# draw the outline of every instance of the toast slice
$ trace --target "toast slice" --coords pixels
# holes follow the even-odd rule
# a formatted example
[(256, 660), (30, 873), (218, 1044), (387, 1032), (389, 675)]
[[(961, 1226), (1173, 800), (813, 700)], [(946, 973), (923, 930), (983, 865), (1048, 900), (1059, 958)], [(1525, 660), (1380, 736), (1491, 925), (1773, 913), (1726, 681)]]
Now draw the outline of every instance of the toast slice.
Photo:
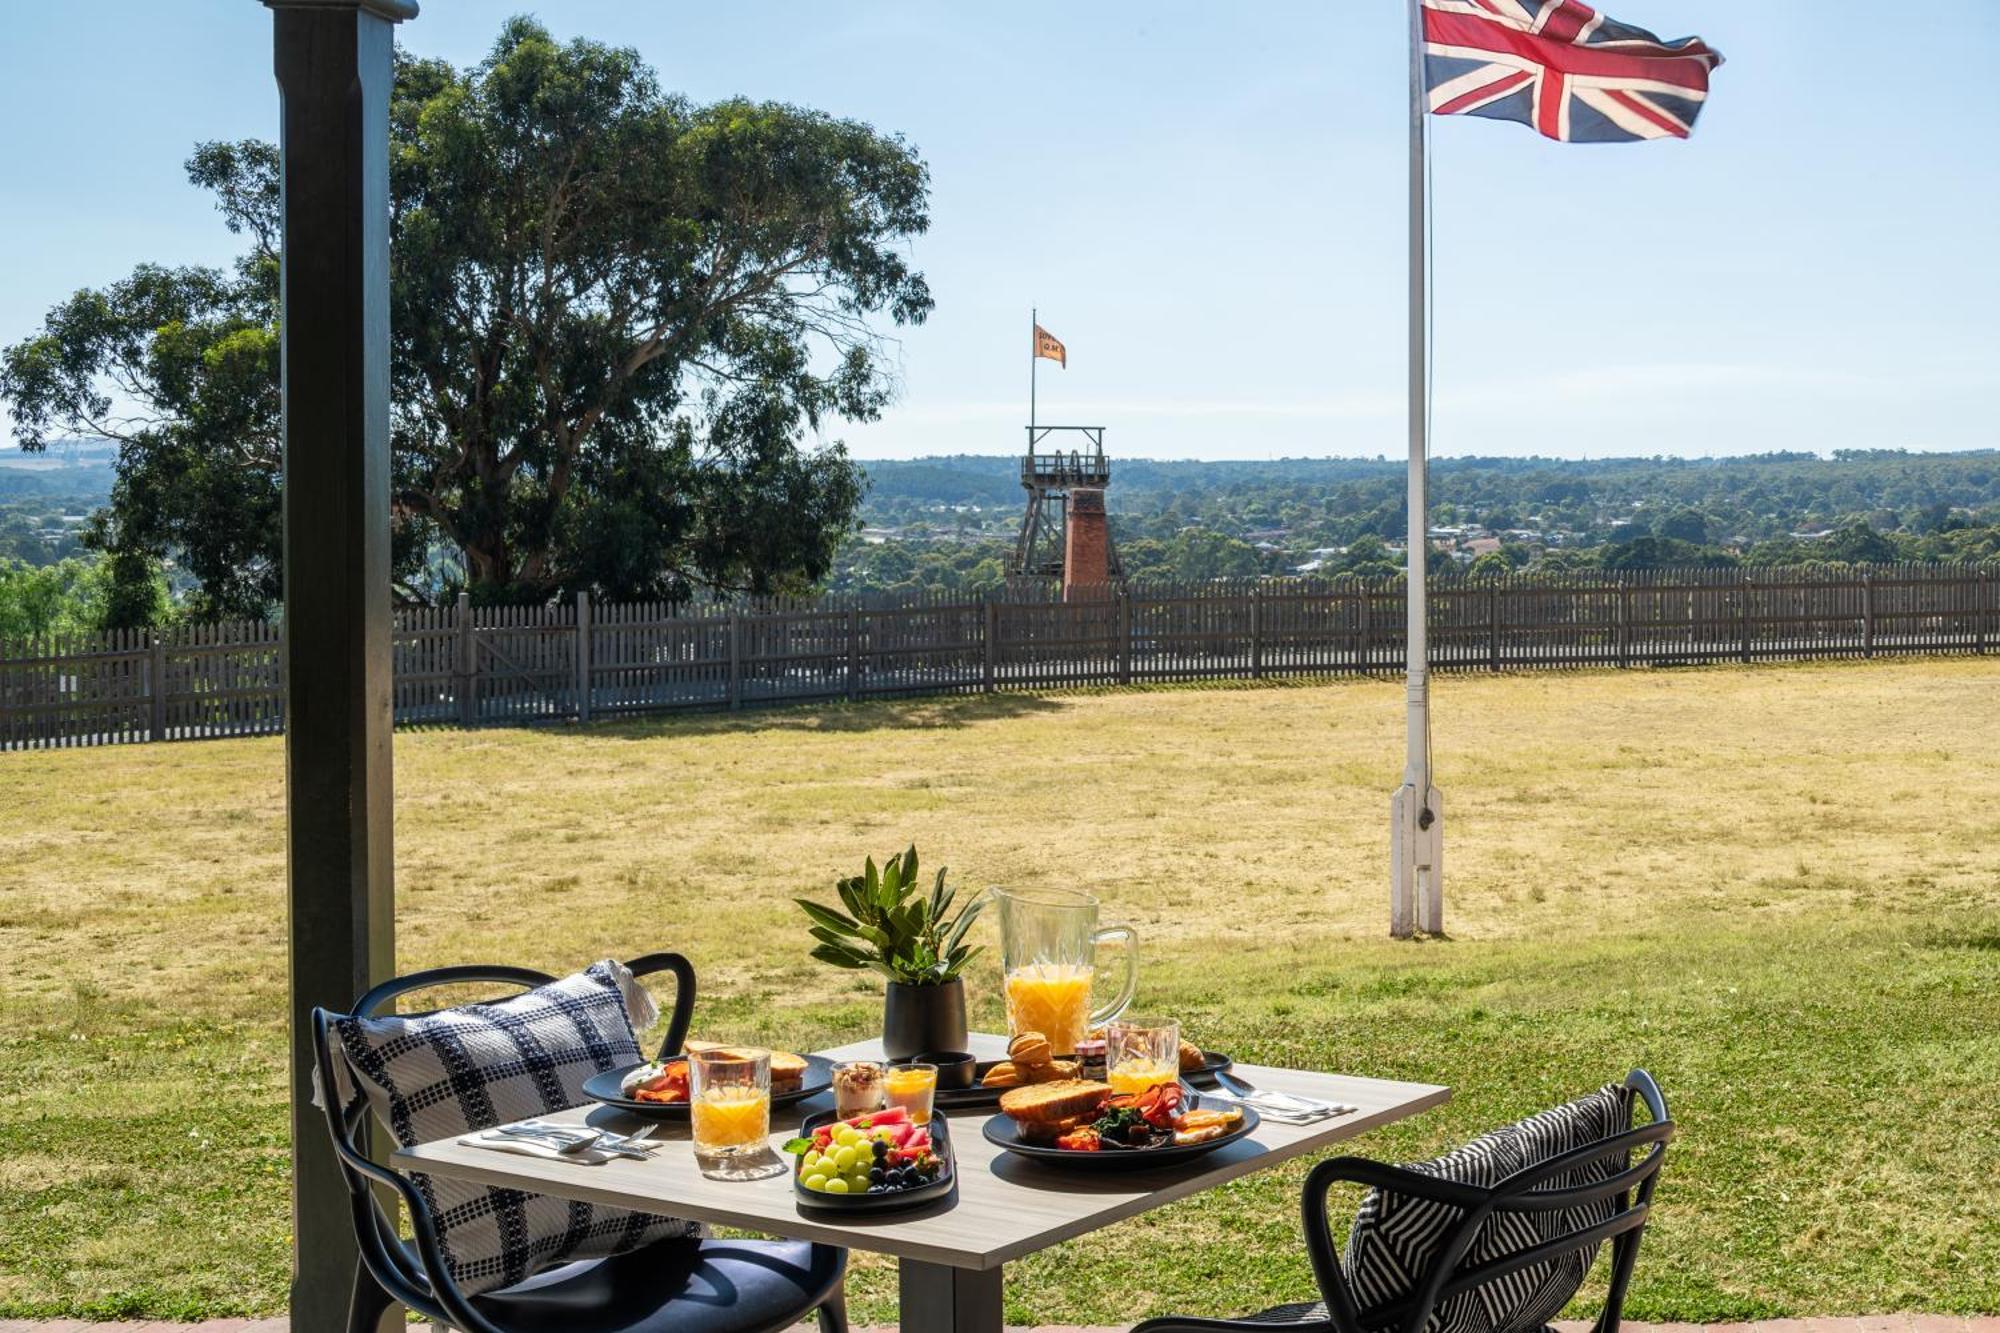
[(1038, 1132), (1052, 1126), (1081, 1117), (1095, 1118), (1111, 1091), (1106, 1084), (1078, 1079), (1063, 1079), (1010, 1089), (1000, 1097), (1000, 1110), (1021, 1127), (1024, 1133)]
[(770, 1054), (770, 1073), (771, 1085), (774, 1092), (785, 1092), (795, 1090), (802, 1086), (808, 1066), (806, 1060), (800, 1055), (786, 1051), (772, 1050)]
[[(771, 1090), (775, 1093), (793, 1091), (802, 1086), (808, 1066), (804, 1057), (794, 1053), (772, 1049), (769, 1053)], [(683, 1044), (688, 1053), (724, 1051), (731, 1049), (723, 1043), (689, 1040)]]

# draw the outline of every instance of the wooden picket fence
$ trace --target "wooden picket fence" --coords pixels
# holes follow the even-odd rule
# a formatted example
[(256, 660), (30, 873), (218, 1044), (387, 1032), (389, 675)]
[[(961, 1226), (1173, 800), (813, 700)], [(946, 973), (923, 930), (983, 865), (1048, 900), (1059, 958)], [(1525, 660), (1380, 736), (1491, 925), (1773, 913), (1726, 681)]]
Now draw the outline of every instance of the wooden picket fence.
[[(1401, 580), (1339, 580), (1087, 588), (1067, 602), (1036, 587), (975, 601), (939, 597), (775, 599), (729, 604), (595, 604), (586, 596), (542, 607), (406, 609), (396, 614), (393, 702), (397, 723), (465, 726), (596, 718), (690, 708), (732, 709), (790, 702), (1180, 680), (1393, 672), (1403, 665), (1406, 605)], [(1779, 569), (1537, 574), (1473, 580), (1446, 575), (1431, 584), (1431, 660), (1438, 670), (1517, 670), (1987, 651), (2000, 643), (2000, 568), (1914, 565), (1841, 570)], [(283, 729), (282, 629), (276, 622), (236, 621), (0, 643), (0, 749), (64, 747), (276, 733)]]

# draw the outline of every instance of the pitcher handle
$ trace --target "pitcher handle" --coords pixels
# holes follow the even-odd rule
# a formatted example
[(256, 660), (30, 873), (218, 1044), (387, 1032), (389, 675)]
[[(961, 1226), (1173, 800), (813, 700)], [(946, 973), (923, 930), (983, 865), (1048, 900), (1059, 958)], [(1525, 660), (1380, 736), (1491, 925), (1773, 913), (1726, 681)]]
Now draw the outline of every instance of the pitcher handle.
[(1137, 933), (1131, 926), (1117, 925), (1096, 930), (1091, 937), (1093, 948), (1109, 939), (1118, 938), (1123, 939), (1124, 975), (1117, 997), (1104, 1009), (1090, 1014), (1089, 1027), (1097, 1028), (1117, 1017), (1130, 1005), (1136, 990), (1136, 969)]

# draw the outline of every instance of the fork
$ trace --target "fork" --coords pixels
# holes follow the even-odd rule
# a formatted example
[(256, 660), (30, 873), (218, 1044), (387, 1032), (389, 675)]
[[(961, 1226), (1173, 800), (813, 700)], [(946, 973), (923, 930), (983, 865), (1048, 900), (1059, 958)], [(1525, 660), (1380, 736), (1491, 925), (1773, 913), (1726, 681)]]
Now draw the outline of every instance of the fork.
[(572, 1129), (533, 1122), (497, 1126), (492, 1132), (502, 1137), (516, 1138), (538, 1142), (556, 1151), (566, 1154), (597, 1146), (603, 1135), (601, 1131), (590, 1129)]
[(1280, 1118), (1329, 1118), (1352, 1113), (1357, 1107), (1284, 1092), (1259, 1089), (1233, 1073), (1217, 1070), (1214, 1074), (1215, 1080), (1226, 1096), (1240, 1103), (1254, 1106)]
[(500, 1127), (495, 1131), (502, 1136), (538, 1142), (566, 1155), (588, 1149), (643, 1160), (649, 1159), (650, 1152), (645, 1142), (656, 1127), (648, 1125), (629, 1135), (618, 1135), (588, 1127), (573, 1128), (530, 1121)]

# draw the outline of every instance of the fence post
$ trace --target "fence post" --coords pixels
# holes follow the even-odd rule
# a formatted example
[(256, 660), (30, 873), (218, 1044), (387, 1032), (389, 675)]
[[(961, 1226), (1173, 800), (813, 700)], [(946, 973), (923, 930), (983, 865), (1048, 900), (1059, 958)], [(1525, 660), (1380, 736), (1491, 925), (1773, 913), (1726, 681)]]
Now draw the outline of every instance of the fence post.
[(1974, 622), (1975, 626), (1976, 650), (1981, 655), (1986, 653), (1987, 633), (1987, 587), (1988, 583), (1986, 570), (1982, 567), (1975, 572)]
[(149, 698), (149, 731), (151, 741), (163, 741), (166, 737), (167, 702), (165, 642), (159, 627), (150, 629)]
[(1501, 603), (1499, 584), (1495, 582), (1488, 590), (1489, 650), (1489, 659), (1490, 671), (1498, 673), (1501, 669), (1501, 629), (1500, 625)]
[(455, 685), (461, 725), (469, 727), (477, 724), (479, 711), (477, 696), (477, 650), (469, 593), (460, 592), (455, 607), (456, 647), (454, 661), (456, 679)]
[(861, 611), (857, 604), (849, 610), (847, 633), (848, 644), (847, 697), (850, 702), (860, 699), (862, 686), (861, 643)]
[(740, 710), (742, 699), (742, 669), (741, 624), (740, 616), (733, 611), (728, 618), (728, 707), (732, 710)]
[(1370, 673), (1372, 668), (1372, 594), (1365, 584), (1360, 587), (1357, 618), (1358, 641), (1357, 656), (1357, 669), (1363, 673)]
[(1745, 575), (1740, 578), (1737, 614), (1740, 661), (1748, 665), (1752, 659), (1752, 648), (1750, 610), (1751, 576)]
[(576, 706), (579, 723), (590, 721), (593, 689), (591, 602), (587, 590), (579, 590), (576, 599), (576, 647), (574, 657), (576, 669)]
[(1253, 679), (1261, 679), (1264, 673), (1262, 625), (1263, 619), (1263, 591), (1260, 585), (1252, 589), (1249, 611), (1250, 621), (1251, 673)]
[(1861, 577), (1863, 610), (1863, 645), (1864, 657), (1870, 658), (1874, 657), (1875, 625), (1875, 608), (1874, 585), (1872, 570), (1864, 570)]
[(1618, 662), (1620, 668), (1630, 667), (1630, 651), (1629, 600), (1626, 581), (1622, 573), (1617, 580), (1614, 623)]
[(984, 621), (983, 663), (983, 690), (991, 694), (996, 689), (996, 672), (999, 626), (998, 604), (989, 592), (983, 599)]

